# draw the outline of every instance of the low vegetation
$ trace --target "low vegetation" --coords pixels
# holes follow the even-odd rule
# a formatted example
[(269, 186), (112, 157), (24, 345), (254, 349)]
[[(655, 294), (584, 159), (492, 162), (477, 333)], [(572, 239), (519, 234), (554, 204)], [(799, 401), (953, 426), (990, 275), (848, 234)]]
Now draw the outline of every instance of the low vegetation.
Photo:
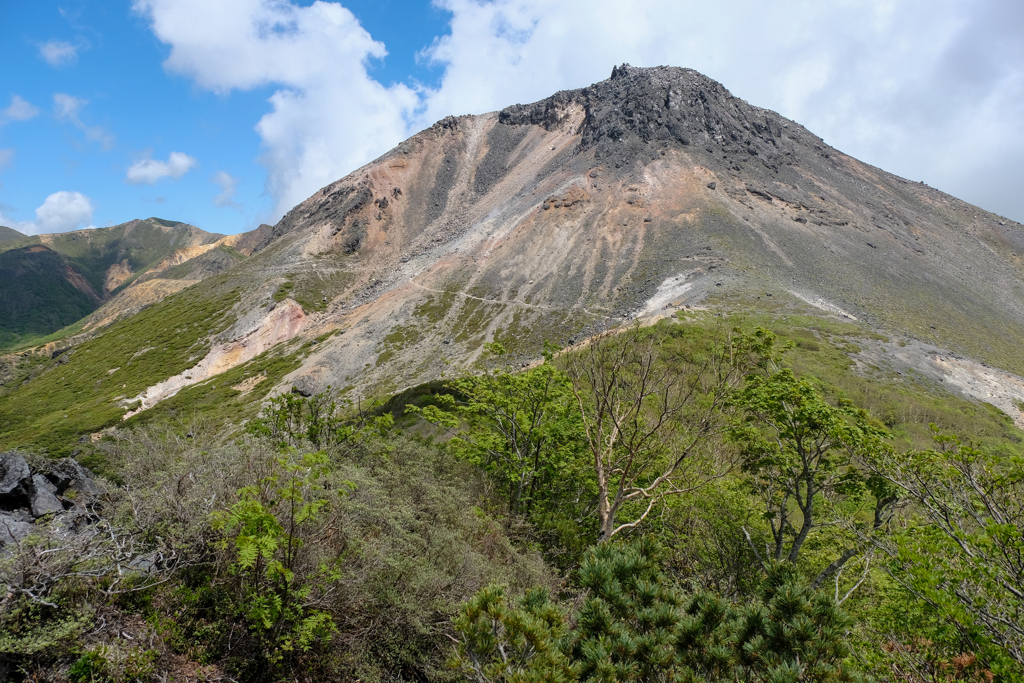
[(0, 432), (8, 446), (31, 443), (55, 456), (70, 453), (79, 438), (120, 422), (125, 410), (121, 401), (135, 396), (154, 384), (194, 366), (208, 351), (211, 337), (233, 323), (231, 311), (238, 294), (231, 292), (218, 296), (198, 297), (191, 293), (182, 293), (168, 298), (105, 330), (101, 334), (50, 359), (29, 358), (27, 374), (14, 373), (0, 391)]
[(12, 680), (133, 681), (160, 680), (543, 681), (1024, 681), (1023, 566), (1024, 476), (1020, 434), (999, 412), (936, 393), (924, 385), (855, 375), (848, 356), (860, 330), (809, 319), (774, 320), (772, 328), (708, 315), (684, 317), (603, 336), (570, 353), (549, 347), (539, 365), (511, 368), (501, 344), (489, 345), (489, 371), (413, 389), (380, 406), (349, 405), (335, 394), (277, 396), (237, 432), (244, 410), (237, 386), (262, 374), (282, 376), (296, 355), (280, 354), (183, 392), (162, 418), (136, 419), (97, 443), (110, 484), (103, 494), (81, 503), (94, 516), (84, 532), (68, 535), (41, 529), (1, 557), (0, 664)]

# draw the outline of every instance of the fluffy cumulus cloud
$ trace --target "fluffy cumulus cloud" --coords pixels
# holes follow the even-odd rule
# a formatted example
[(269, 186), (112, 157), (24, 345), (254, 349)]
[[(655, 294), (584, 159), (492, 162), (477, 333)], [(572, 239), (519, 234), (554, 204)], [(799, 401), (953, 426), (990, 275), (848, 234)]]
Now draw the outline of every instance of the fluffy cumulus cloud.
[(76, 62), (78, 57), (78, 46), (72, 44), (64, 41), (55, 40), (51, 40), (39, 45), (39, 53), (43, 60), (54, 67), (59, 67), (72, 64)]
[(88, 141), (98, 143), (104, 151), (112, 149), (115, 140), (113, 135), (100, 126), (91, 126), (84, 123), (80, 117), (81, 110), (89, 102), (64, 93), (55, 93), (53, 97), (54, 103), (54, 115), (60, 121), (69, 123), (84, 133)]
[(278, 215), (325, 184), (345, 175), (420, 127), (449, 114), (480, 113), (607, 78), (613, 65), (626, 62), (639, 66), (666, 64), (692, 67), (722, 82), (736, 95), (795, 119), (846, 153), (913, 179), (921, 179), (976, 203), (1024, 221), (1024, 196), (1016, 186), (1024, 148), (1024, 3), (997, 0), (846, 0), (824, 3), (807, 0), (780, 0), (767, 6), (760, 0), (561, 0), (434, 0), (451, 14), (450, 32), (425, 48), (422, 57), (442, 65), (445, 72), (437, 89), (385, 88), (367, 75), (365, 61), (385, 53), (340, 3), (319, 2), (303, 8), (284, 0), (136, 0), (134, 8), (148, 18), (156, 35), (172, 47), (165, 67), (219, 93), (273, 83), (280, 88), (270, 100), (271, 110), (258, 124)]
[(0, 215), (0, 223), (28, 235), (64, 232), (81, 228), (92, 228), (91, 222), (94, 210), (94, 206), (88, 197), (78, 192), (66, 191), (59, 191), (48, 196), (40, 207), (35, 210), (36, 221), (15, 221)]
[(447, 66), (443, 82), (427, 103), (427, 120), (452, 112), (490, 110), (515, 101), (533, 101), (562, 88), (576, 87), (607, 77), (612, 64), (623, 62), (646, 66), (668, 64), (693, 67), (722, 82), (736, 95), (797, 120), (843, 151), (890, 170), (929, 183), (1024, 220), (1024, 195), (1014, 188), (1019, 175), (1009, 171), (1024, 159), (1024, 5), (1000, 0), (846, 0), (824, 3), (801, 0), (781, 0), (768, 6), (758, 0), (732, 0), (716, 3), (670, 0), (567, 0), (555, 3), (538, 0), (440, 0), (453, 14), (451, 33), (429, 49), (426, 56)]
[(128, 169), (126, 178), (129, 183), (136, 184), (153, 184), (164, 178), (171, 178), (176, 180), (180, 178), (198, 163), (194, 157), (180, 152), (171, 152), (166, 162), (147, 157), (136, 161)]
[(86, 227), (91, 222), (94, 208), (89, 198), (79, 192), (59, 191), (48, 196), (42, 205), (36, 209), (36, 217), (35, 226), (37, 234), (43, 234), (73, 230), (79, 227)]
[(231, 207), (237, 209), (241, 207), (234, 200), (236, 189), (238, 184), (238, 180), (224, 171), (220, 171), (212, 177), (212, 182), (220, 188), (220, 193), (213, 200), (213, 204), (218, 207)]
[(374, 41), (347, 9), (337, 3), (317, 2), (303, 8), (285, 1), (249, 0), (135, 0), (134, 9), (148, 18), (157, 37), (172, 47), (164, 68), (191, 77), (201, 86), (220, 93), (268, 85), (278, 87), (270, 100), (271, 110), (256, 124), (264, 146), (263, 162), (268, 170), (268, 188), (275, 201), (275, 213), (279, 216), (320, 187), (334, 181), (393, 146), (408, 134), (407, 119), (420, 103), (414, 90), (404, 85), (385, 87), (367, 75), (366, 60), (385, 56), (384, 44)]
[(13, 95), (10, 104), (7, 108), (0, 110), (0, 125), (13, 121), (25, 121), (35, 117), (39, 113), (39, 109), (17, 95)]

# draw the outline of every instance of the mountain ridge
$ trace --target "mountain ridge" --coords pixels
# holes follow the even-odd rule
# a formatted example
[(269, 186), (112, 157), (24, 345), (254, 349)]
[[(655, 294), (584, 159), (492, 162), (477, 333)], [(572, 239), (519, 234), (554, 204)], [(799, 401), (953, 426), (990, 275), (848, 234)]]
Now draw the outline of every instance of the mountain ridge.
[[(104, 398), (137, 415), (180, 393), (191, 402), (247, 401), (292, 388), (307, 395), (331, 386), (354, 398), (386, 394), (476, 367), (487, 342), (500, 341), (521, 363), (537, 356), (545, 340), (568, 346), (602, 330), (695, 307), (775, 315), (810, 314), (858, 323), (917, 353), (901, 367), (924, 367), (940, 348), (1024, 376), (1024, 358), (1013, 341), (1024, 334), (1024, 229), (920, 183), (913, 183), (842, 154), (796, 123), (733, 96), (720, 84), (693, 71), (674, 67), (636, 68), (623, 65), (607, 81), (487, 114), (443, 119), (294, 207), (276, 225), (204, 245), (204, 253), (167, 270), (220, 258), (207, 274), (167, 301), (180, 325), (188, 307), (179, 302), (233, 302), (202, 347), (133, 383), (144, 391)], [(224, 392), (222, 374), (265, 373), (275, 357), (282, 359), (253, 396)], [(96, 326), (140, 311), (155, 331), (163, 307), (135, 302)], [(999, 404), (1016, 418), (1024, 392), (1011, 387)], [(963, 382), (977, 400), (987, 400), (985, 382)], [(949, 363), (934, 376), (949, 377), (967, 367)], [(102, 369), (124, 373), (126, 358)], [(136, 354), (153, 345), (140, 338)]]
[(23, 238), (27, 236), (14, 229), (4, 226), (0, 226), (0, 242), (4, 242)]
[(0, 242), (0, 272), (4, 273), (0, 295), (5, 304), (0, 310), (0, 344), (9, 345), (25, 337), (44, 336), (79, 321), (113, 299), (172, 253), (224, 238), (184, 223), (154, 218), (132, 220), (116, 226), (30, 236), (18, 234)]
[[(654, 222), (644, 172), (663, 163), (666, 155), (685, 155), (690, 176), (676, 194), (689, 196), (706, 213), (698, 219), (703, 245), (666, 245), (678, 258), (689, 258), (691, 269), (650, 268), (658, 274), (622, 283), (623, 295), (615, 297), (615, 319), (638, 314), (673, 274), (706, 272), (707, 258), (720, 259), (740, 239), (745, 251), (718, 265), (723, 286), (750, 290), (786, 275), (783, 293), (900, 332), (939, 342), (941, 335), (929, 335), (930, 325), (906, 303), (892, 300), (891, 292), (916, 278), (902, 266), (932, 237), (931, 254), (957, 254), (957, 230), (971, 233), (973, 262), (995, 250), (1005, 252), (998, 284), (974, 281), (985, 293), (972, 299), (985, 308), (980, 318), (1004, 318), (1001, 306), (1012, 307), (1012, 323), (1001, 321), (1002, 330), (1019, 329), (1024, 316), (1019, 297), (1007, 296), (1004, 289), (1020, 292), (1020, 270), (1014, 265), (1021, 252), (1021, 229), (922, 184), (916, 184), (850, 158), (791, 121), (732, 96), (719, 84), (692, 71), (668, 67), (643, 69), (618, 66), (612, 79), (588, 88), (563, 92), (531, 105), (515, 105), (495, 114), (444, 119), (350, 176), (326, 187), (288, 213), (274, 229), (285, 242), (289, 233), (327, 222), (331, 229), (313, 240), (329, 238), (343, 251), (353, 253), (373, 239), (365, 228), (377, 221), (381, 202), (400, 203), (410, 194), (389, 197), (399, 186), (388, 180), (411, 154), (443, 138), (453, 141), (486, 121), (488, 140), (476, 142), (477, 162), (455, 194), (458, 159), (469, 152), (450, 149), (431, 161), (431, 175), (418, 195), (425, 207), (409, 219), (425, 224), (429, 245), (445, 244), (465, 233), (467, 213), (447, 212), (449, 203), (461, 199), (470, 205), (499, 185), (514, 154), (536, 127), (564, 145), (533, 168), (538, 177), (555, 168), (569, 167), (581, 201), (571, 200), (574, 211), (594, 201), (594, 185), (611, 181), (622, 195), (636, 191), (636, 198), (622, 197), (624, 205), (647, 212), (639, 220)], [(917, 299), (955, 308), (955, 280), (967, 278), (969, 268), (951, 258), (957, 274)], [(507, 198), (528, 204), (522, 210), (565, 208), (554, 185), (549, 195), (522, 202), (523, 194)], [(395, 283), (402, 257), (415, 264), (424, 248), (409, 241), (409, 252), (382, 268)], [(696, 301), (711, 294), (720, 281), (702, 284), (687, 277)], [(879, 267), (870, 277), (850, 271), (851, 256)], [(875, 291), (889, 302), (887, 310), (861, 305)], [(379, 290), (391, 286), (387, 277), (366, 283)], [(921, 229), (931, 215), (940, 224), (935, 231)], [(933, 316), (964, 323), (971, 315)], [(815, 252), (806, 254), (808, 236), (817, 240)], [(808, 264), (810, 278), (800, 276), (798, 263)], [(492, 278), (488, 288), (502, 290), (501, 278)], [(932, 263), (928, 270), (940, 272), (947, 263)], [(871, 283), (879, 274), (890, 282)], [(674, 117), (656, 115), (675, 110)], [(878, 259), (880, 243), (886, 256)], [(640, 99), (648, 108), (633, 106)]]

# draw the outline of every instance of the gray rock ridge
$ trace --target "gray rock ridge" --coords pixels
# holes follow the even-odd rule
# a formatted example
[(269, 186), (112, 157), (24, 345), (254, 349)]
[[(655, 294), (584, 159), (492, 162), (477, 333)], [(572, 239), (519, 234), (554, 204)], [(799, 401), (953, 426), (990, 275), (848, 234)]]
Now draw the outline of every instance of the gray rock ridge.
[(0, 553), (6, 545), (17, 543), (36, 530), (38, 524), (54, 518), (70, 529), (77, 526), (87, 507), (99, 497), (104, 489), (89, 470), (70, 458), (47, 462), (33, 468), (22, 454), (16, 451), (0, 452)]
[(510, 106), (499, 112), (499, 122), (508, 125), (539, 125), (549, 130), (565, 125), (576, 105), (584, 109), (585, 116), (580, 127), (580, 152), (595, 147), (597, 157), (621, 163), (637, 159), (652, 161), (660, 157), (660, 149), (669, 147), (684, 148), (725, 161), (731, 156), (758, 160), (768, 171), (778, 172), (782, 166), (794, 163), (797, 152), (810, 152), (826, 159), (838, 153), (800, 125), (772, 111), (754, 106), (731, 94), (724, 86), (692, 69), (667, 66), (640, 68), (624, 64), (614, 68), (610, 78), (582, 89), (562, 91), (532, 104)]

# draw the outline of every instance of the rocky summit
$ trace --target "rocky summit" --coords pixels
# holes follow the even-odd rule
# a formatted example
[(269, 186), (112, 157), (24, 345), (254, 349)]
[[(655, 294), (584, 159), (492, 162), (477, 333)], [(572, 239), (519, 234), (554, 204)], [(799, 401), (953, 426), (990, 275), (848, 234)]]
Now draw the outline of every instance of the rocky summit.
[[(810, 313), (840, 318), (904, 340), (918, 354), (903, 365), (930, 363), (941, 352), (956, 362), (937, 376), (991, 366), (1022, 376), (1024, 360), (1015, 341), (1024, 335), (1024, 231), (1020, 225), (847, 156), (798, 124), (733, 96), (724, 86), (688, 68), (622, 66), (603, 82), (484, 115), (445, 118), (353, 173), (321, 189), (274, 224), (232, 239), (234, 260), (203, 270), (184, 257), (190, 304), (175, 321), (176, 329), (199, 330), (193, 345), (154, 372), (137, 370), (132, 355), (172, 347), (156, 344), (159, 310), (122, 322), (144, 327), (95, 373), (118, 372), (119, 383), (98, 374), (92, 387), (112, 385), (97, 399), (108, 415), (137, 415), (193, 386), (215, 386), (225, 371), (243, 394), (267, 377), (258, 394), (294, 389), (309, 394), (330, 386), (355, 396), (379, 396), (474, 366), (486, 342), (499, 341), (525, 362), (537, 357), (545, 340), (565, 346), (603, 329), (689, 307)], [(107, 324), (156, 300), (155, 296), (141, 305), (100, 308), (91, 319)], [(289, 358), (287, 372), (268, 375), (260, 361), (270, 349)], [(1024, 389), (1000, 383), (1008, 407)]]
[[(1024, 320), (1020, 258), (1024, 244), (1021, 227), (919, 183), (910, 182), (845, 156), (793, 121), (732, 96), (722, 85), (692, 70), (669, 67), (642, 69), (623, 65), (604, 82), (491, 114), (445, 119), (296, 207), (277, 224), (263, 252), (241, 269), (278, 276), (248, 290), (243, 309), (266, 305), (273, 289), (287, 281), (296, 295), (323, 304), (308, 311), (300, 333), (314, 337), (335, 329), (344, 332), (322, 345), (289, 380), (298, 384), (395, 388), (438, 377), (446, 362), (472, 362), (484, 341), (497, 339), (528, 355), (546, 338), (564, 344), (595, 330), (672, 307), (738, 300), (756, 306), (770, 296), (930, 342), (951, 344), (959, 351), (1023, 371), (1024, 363), (1011, 348)], [(972, 331), (979, 323), (992, 333), (982, 343)]]

